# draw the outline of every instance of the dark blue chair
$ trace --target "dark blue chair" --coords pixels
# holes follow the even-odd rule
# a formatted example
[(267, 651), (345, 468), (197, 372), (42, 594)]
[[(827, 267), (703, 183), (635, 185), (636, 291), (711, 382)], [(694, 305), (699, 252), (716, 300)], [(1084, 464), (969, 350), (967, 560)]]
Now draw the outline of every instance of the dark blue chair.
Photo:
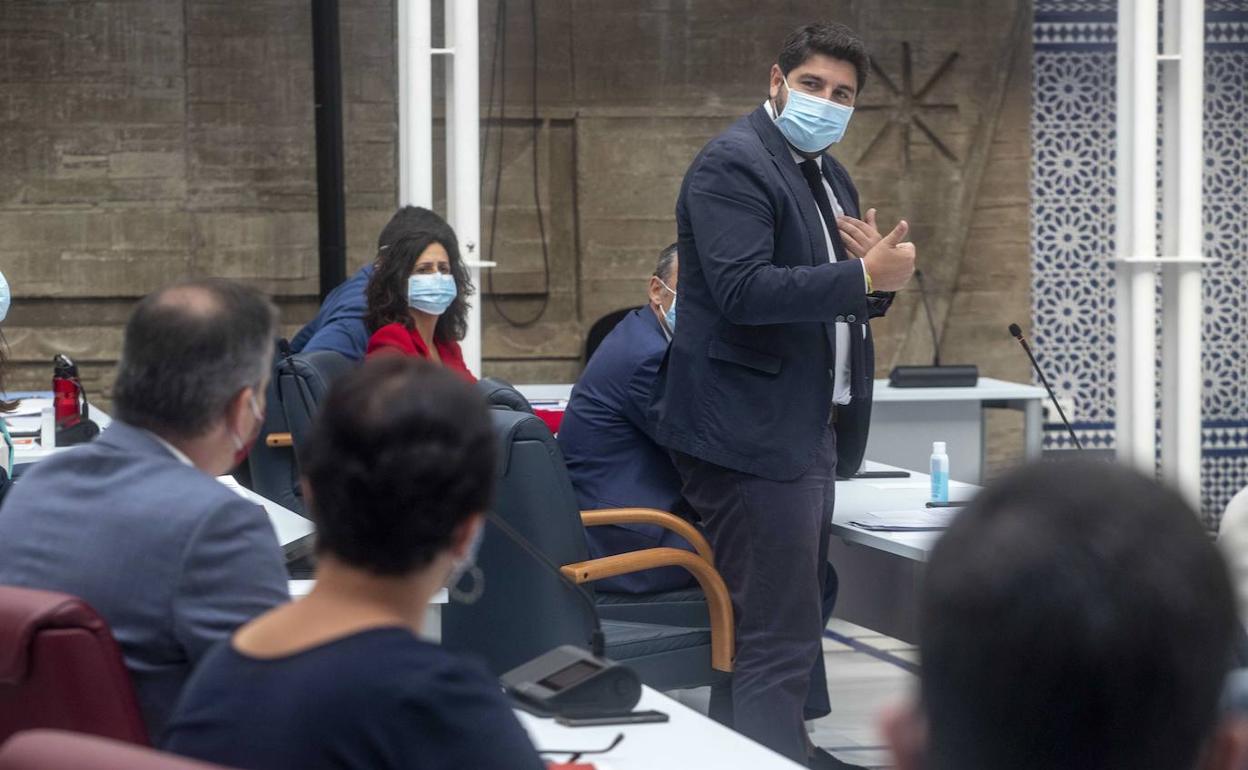
[(333, 350), (296, 354), (284, 353), (280, 342), (272, 376), (266, 391), (266, 411), (259, 438), (248, 457), (252, 489), (259, 494), (301, 515), (306, 515), (299, 483), (299, 470), (296, 452), (301, 442), (306, 439), (314, 417), (334, 380), (358, 364)]
[[(443, 612), (442, 641), (445, 646), (482, 656), (497, 675), (564, 643), (588, 648), (596, 622), (603, 628), (607, 657), (633, 667), (647, 685), (663, 690), (710, 685), (728, 679), (733, 651), (733, 623), (730, 597), (718, 573), (704, 556), (672, 548), (655, 548), (590, 560), (580, 513), (559, 447), (544, 422), (528, 412), (515, 410), (497, 404), (491, 412), (499, 442), (499, 483), (495, 513), (562, 569), (568, 579), (583, 586), (595, 603), (586, 603), (564, 581), (488, 522), (478, 561), (486, 577), (485, 592), (475, 604), (448, 603)], [(625, 620), (606, 617), (592, 586), (594, 580), (649, 568), (676, 565), (690, 570), (703, 588), (702, 611), (711, 622), (698, 625), (658, 623), (645, 619)], [(483, 389), (498, 387), (495, 383), (483, 383)]]

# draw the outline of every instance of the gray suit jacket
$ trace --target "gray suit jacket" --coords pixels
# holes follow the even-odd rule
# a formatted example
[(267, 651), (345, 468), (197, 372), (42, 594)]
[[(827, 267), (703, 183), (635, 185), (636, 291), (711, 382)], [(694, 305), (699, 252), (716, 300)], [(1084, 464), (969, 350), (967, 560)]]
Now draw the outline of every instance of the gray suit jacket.
[(122, 649), (153, 741), (157, 741), (193, 666), (213, 644), (226, 638), (241, 624), (289, 598), (282, 552), (266, 513), (201, 471), (179, 461), (152, 434), (116, 420), (96, 441), (47, 458), (21, 477), (0, 506), (0, 583), (59, 591), (82, 597), (106, 619)]

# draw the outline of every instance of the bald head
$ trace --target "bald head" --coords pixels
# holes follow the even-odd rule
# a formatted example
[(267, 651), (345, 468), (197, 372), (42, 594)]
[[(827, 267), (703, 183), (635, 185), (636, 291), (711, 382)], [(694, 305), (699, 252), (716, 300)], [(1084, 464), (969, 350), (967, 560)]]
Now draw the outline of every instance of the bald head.
[(278, 311), (266, 297), (254, 289), (225, 279), (206, 279), (170, 285), (141, 299), (127, 323), (114, 393), (115, 410), (122, 421), (145, 428), (169, 439), (198, 437), (223, 416), (229, 402), (244, 388), (259, 388), (265, 380), (271, 363)]

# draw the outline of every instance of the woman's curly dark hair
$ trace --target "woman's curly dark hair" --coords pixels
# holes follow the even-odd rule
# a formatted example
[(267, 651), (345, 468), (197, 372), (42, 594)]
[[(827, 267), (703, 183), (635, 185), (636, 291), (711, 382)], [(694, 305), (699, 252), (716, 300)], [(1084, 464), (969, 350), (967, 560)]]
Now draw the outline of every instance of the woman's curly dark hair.
[(368, 308), (365, 320), (370, 335), (390, 323), (400, 323), (410, 330), (415, 327), (409, 312), (407, 293), (408, 279), (419, 257), (430, 244), (439, 243), (448, 253), (451, 272), (457, 286), (457, 296), (437, 321), (434, 337), (439, 341), (460, 341), (467, 333), (468, 297), (475, 292), (469, 272), (460, 255), (456, 236), (452, 228), (436, 213), (424, 208), (404, 207), (391, 223), (402, 221), (402, 227), (387, 227), (392, 239), (380, 245), (374, 271), (366, 290)]

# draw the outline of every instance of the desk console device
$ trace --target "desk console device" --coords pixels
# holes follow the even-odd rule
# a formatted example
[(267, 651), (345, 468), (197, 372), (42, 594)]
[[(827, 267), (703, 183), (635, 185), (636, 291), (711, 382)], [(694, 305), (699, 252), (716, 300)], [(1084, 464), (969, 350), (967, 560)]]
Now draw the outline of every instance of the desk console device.
[(633, 670), (571, 645), (562, 645), (505, 673), (501, 679), (504, 687), (520, 708), (542, 717), (557, 716), (586, 718), (631, 712), (641, 697), (641, 681)]

